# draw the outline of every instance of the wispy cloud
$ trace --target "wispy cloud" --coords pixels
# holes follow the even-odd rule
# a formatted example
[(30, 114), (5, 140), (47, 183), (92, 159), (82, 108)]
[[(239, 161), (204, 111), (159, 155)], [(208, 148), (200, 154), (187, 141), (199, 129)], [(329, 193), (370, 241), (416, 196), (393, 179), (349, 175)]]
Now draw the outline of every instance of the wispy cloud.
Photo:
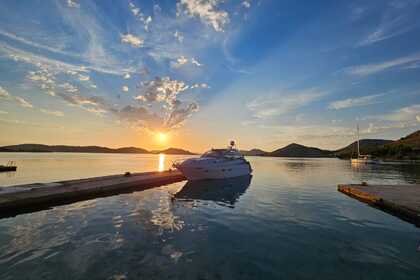
[(263, 119), (267, 118), (286, 114), (306, 105), (326, 95), (326, 93), (317, 89), (309, 89), (298, 92), (279, 92), (278, 94), (269, 96), (259, 97), (247, 104), (248, 109), (253, 112), (255, 117)]
[(366, 76), (384, 71), (386, 70), (404, 66), (409, 66), (412, 64), (418, 63), (420, 60), (420, 53), (415, 54), (390, 60), (375, 64), (370, 64), (355, 66), (350, 67), (345, 69), (345, 72), (352, 75), (361, 76)]
[(60, 60), (41, 55), (40, 55), (25, 51), (0, 43), (0, 52), (6, 54), (9, 58), (15, 60), (13, 61), (21, 62), (33, 65), (37, 67), (41, 66), (55, 72), (66, 72), (70, 71), (77, 72), (82, 72), (86, 73), (90, 71), (94, 71), (105, 74), (120, 75), (125, 72), (129, 72), (130, 73), (134, 72), (134, 69), (118, 67), (117, 65), (111, 68), (99, 66), (100, 65), (83, 65), (64, 62)]
[(177, 12), (180, 17), (181, 13), (190, 17), (197, 17), (204, 23), (213, 27), (215, 31), (223, 31), (226, 24), (229, 23), (229, 16), (228, 12), (218, 9), (218, 4), (222, 1), (216, 0), (181, 0), (177, 5)]
[(41, 112), (45, 114), (55, 116), (60, 117), (64, 116), (64, 113), (60, 111), (55, 111), (44, 109), (40, 109)]
[(350, 98), (342, 100), (335, 101), (329, 104), (328, 107), (330, 109), (334, 109), (336, 110), (348, 108), (365, 106), (378, 103), (379, 102), (378, 98), (384, 95), (382, 94), (374, 94), (376, 95), (371, 95), (355, 98)]
[(377, 118), (385, 120), (394, 121), (417, 121), (420, 116), (420, 104), (416, 104), (404, 107), (403, 107), (388, 114), (377, 116), (372, 116), (372, 118)]
[(8, 101), (13, 101), (15, 102), (22, 107), (29, 108), (33, 108), (33, 105), (29, 102), (23, 98), (18, 96), (12, 96), (7, 90), (0, 86), (0, 99), (4, 99)]
[(33, 108), (33, 105), (29, 102), (23, 98), (18, 96), (14, 97), (14, 98), (19, 105), (25, 108)]
[(76, 58), (80, 58), (80, 55), (65, 51), (61, 49), (42, 44), (35, 42), (34, 41), (17, 35), (13, 33), (1, 30), (0, 31), (0, 35), (17, 42), (24, 44), (24, 45), (39, 49), (46, 50), (50, 52), (64, 55)]
[(392, 38), (410, 31), (419, 25), (411, 24), (406, 22), (406, 18), (404, 16), (400, 16), (388, 21), (386, 21), (380, 24), (378, 28), (367, 36), (366, 38), (359, 43), (360, 46), (364, 46), (372, 44), (388, 39)]
[(150, 25), (152, 21), (152, 17), (151, 16), (147, 16), (140, 11), (142, 10), (138, 7), (132, 2), (129, 3), (129, 8), (134, 16), (135, 17), (141, 22), (143, 23), (145, 31), (149, 31), (149, 25)]
[(390, 1), (389, 3), (384, 5), (384, 10), (379, 23), (377, 25), (372, 32), (367, 35), (359, 44), (359, 46), (363, 46), (370, 45), (376, 43), (401, 35), (419, 27), (420, 25), (417, 20), (418, 14), (417, 7), (419, 3), (418, 1)]

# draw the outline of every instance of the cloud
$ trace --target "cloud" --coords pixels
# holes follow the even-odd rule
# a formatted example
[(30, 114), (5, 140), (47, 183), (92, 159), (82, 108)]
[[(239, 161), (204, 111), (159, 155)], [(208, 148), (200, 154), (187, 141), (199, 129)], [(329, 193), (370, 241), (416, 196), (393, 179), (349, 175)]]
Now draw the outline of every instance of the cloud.
[(203, 65), (204, 64), (202, 64), (199, 62), (194, 58), (192, 58), (191, 61), (191, 63), (199, 67)]
[(177, 106), (170, 114), (169, 118), (166, 120), (165, 125), (168, 128), (174, 128), (182, 124), (187, 118), (191, 116), (191, 114), (199, 110), (199, 107), (197, 103), (191, 103), (186, 106), (187, 107), (182, 107), (182, 105), (177, 105)]
[(145, 107), (136, 107), (129, 105), (120, 109), (111, 109), (111, 112), (117, 116), (122, 120), (128, 122), (137, 126), (152, 129), (159, 129), (163, 123), (163, 119), (156, 114), (151, 112)]
[(244, 7), (249, 9), (251, 6), (251, 4), (249, 0), (246, 0), (244, 1), (240, 4)]
[(380, 123), (374, 123), (370, 124), (368, 129), (364, 132), (369, 133), (378, 133), (383, 132), (387, 130), (393, 129), (397, 129), (413, 127), (418, 127), (420, 120), (420, 104), (415, 104), (413, 105), (407, 106), (397, 109), (386, 114), (373, 115), (365, 117), (365, 120), (375, 120)]
[(403, 107), (390, 113), (391, 114), (381, 115), (375, 118), (392, 121), (418, 121), (418, 116), (420, 116), (420, 104), (416, 104), (404, 107)]
[(79, 92), (79, 91), (78, 87), (75, 86), (67, 82), (64, 83), (59, 85), (59, 87), (64, 89), (66, 92), (70, 93), (74, 93)]
[(92, 113), (99, 114), (106, 113), (111, 107), (102, 97), (94, 96), (86, 96), (80, 93), (79, 88), (67, 82), (64, 83), (57, 86), (57, 92), (54, 93), (54, 95), (61, 98), (71, 106), (76, 106), (82, 109)]
[(79, 74), (78, 77), (79, 80), (82, 81), (89, 81), (90, 79), (91, 78), (87, 75), (85, 75)]
[(192, 89), (199, 88), (203, 88), (203, 89), (205, 88), (206, 89), (211, 87), (209, 85), (205, 83), (200, 83), (202, 84), (195, 83), (197, 84), (193, 84), (190, 88)]
[(128, 86), (124, 86), (126, 85), (122, 86), (122, 89), (120, 89), (124, 92), (128, 92), (129, 90)]
[(182, 56), (178, 57), (180, 58), (177, 58), (176, 62), (172, 62), (171, 65), (171, 67), (176, 68), (178, 68), (188, 63), (188, 59), (186, 57)]
[(253, 112), (254, 117), (264, 119), (272, 117), (286, 114), (306, 105), (320, 98), (327, 93), (320, 91), (317, 89), (308, 89), (300, 92), (289, 93), (285, 92), (281, 92), (275, 95), (258, 97), (247, 104), (248, 109)]
[(179, 68), (184, 65), (185, 65), (190, 62), (192, 64), (198, 67), (200, 67), (204, 64), (202, 64), (197, 60), (195, 58), (191, 58), (190, 60), (184, 56), (181, 56), (177, 58), (175, 62), (171, 62), (171, 67), (174, 68)]
[(64, 51), (61, 49), (48, 46), (38, 43), (23, 37), (17, 35), (13, 33), (1, 30), (0, 31), (0, 35), (7, 37), (7, 38), (18, 42), (34, 48), (46, 50), (53, 53), (61, 54), (72, 57), (76, 58), (80, 58), (80, 55)]
[(41, 112), (45, 114), (55, 116), (60, 117), (64, 116), (64, 113), (60, 111), (53, 111), (45, 109), (40, 109)]
[(380, 72), (390, 69), (402, 66), (407, 66), (410, 64), (416, 63), (420, 61), (420, 53), (418, 53), (413, 55), (402, 57), (395, 59), (376, 64), (369, 64), (357, 66), (350, 67), (344, 70), (349, 74), (359, 76), (366, 76)]
[(77, 0), (67, 0), (67, 6), (71, 8), (79, 8), (80, 6), (80, 5)]
[(77, 72), (86, 73), (92, 70), (100, 73), (116, 75), (120, 76), (124, 72), (134, 72), (133, 69), (122, 68), (114, 64), (112, 68), (108, 67), (104, 67), (100, 65), (90, 65), (86, 66), (77, 64), (73, 64), (65, 62), (55, 59), (21, 50), (4, 44), (0, 43), (0, 52), (2, 52), (9, 56), (12, 60), (29, 64), (48, 70), (55, 73), (60, 73)]
[(412, 127), (417, 125), (403, 122), (393, 122), (395, 123), (383, 124), (383, 125), (375, 123), (369, 123), (369, 124), (368, 128), (360, 130), (360, 134), (364, 135), (371, 134), (377, 134), (385, 132), (389, 130), (407, 128)]
[(7, 90), (0, 86), (0, 99), (4, 99), (10, 101), (14, 101), (19, 105), (26, 108), (33, 108), (33, 105), (27, 101), (23, 98), (18, 96), (12, 96)]
[(0, 86), (0, 98), (4, 98), (6, 99), (10, 97), (10, 95), (7, 90)]
[(374, 95), (370, 95), (357, 98), (350, 98), (333, 102), (328, 105), (329, 110), (330, 109), (334, 109), (336, 110), (348, 108), (365, 106), (378, 103), (379, 102), (376, 98), (383, 96), (383, 94), (376, 94)]
[(162, 111), (158, 114), (156, 114), (162, 121), (160, 128), (169, 129), (173, 129), (182, 125), (186, 119), (190, 117), (195, 112), (199, 110), (199, 107), (197, 103), (193, 102), (186, 104), (179, 99), (178, 95), (190, 88), (201, 87), (208, 87), (207, 84), (196, 84), (199, 86), (190, 87), (184, 81), (174, 80), (168, 77), (157, 77), (153, 80), (144, 82), (141, 84), (142, 88), (140, 90), (142, 94), (135, 97), (136, 100), (151, 104), (161, 104)]
[(134, 3), (130, 2), (129, 5), (129, 7), (131, 11), (134, 16), (135, 17), (144, 24), (144, 27), (145, 31), (149, 31), (149, 26), (152, 21), (152, 17), (151, 16), (147, 16), (142, 13), (140, 8), (135, 5)]
[(121, 41), (122, 43), (126, 43), (131, 45), (136, 48), (143, 47), (144, 43), (144, 40), (139, 37), (133, 36), (135, 35), (130, 34), (122, 35), (121, 33)]
[(418, 1), (392, 1), (387, 4), (383, 5), (384, 9), (380, 21), (371, 33), (368, 34), (366, 38), (362, 40), (359, 44), (359, 46), (365, 46), (380, 42), (403, 34), (408, 32), (420, 26), (417, 20), (418, 14)]
[(15, 98), (14, 96), (14, 98), (19, 105), (25, 108), (33, 108), (33, 105), (24, 99), (24, 98), (16, 96)]
[(226, 11), (218, 10), (218, 4), (222, 1), (216, 0), (181, 0), (177, 5), (177, 15), (179, 16), (182, 14), (186, 15), (189, 17), (197, 17), (204, 23), (213, 27), (216, 32), (224, 31), (224, 26), (229, 23), (229, 15)]
[(365, 46), (373, 44), (405, 33), (415, 28), (417, 25), (409, 25), (403, 26), (406, 22), (405, 17), (398, 17), (393, 20), (381, 23), (377, 29), (371, 33), (363, 40), (359, 44), (359, 46)]
[(183, 34), (177, 30), (176, 30), (174, 34), (174, 36), (177, 40), (180, 44), (181, 43), (183, 42), (184, 38)]
[(176, 100), (178, 94), (186, 90), (190, 87), (182, 81), (174, 80), (168, 77), (156, 77), (154, 80), (148, 81), (142, 83), (142, 88), (141, 90), (143, 94), (135, 98), (138, 100), (144, 100), (148, 102), (164, 102), (170, 105)]

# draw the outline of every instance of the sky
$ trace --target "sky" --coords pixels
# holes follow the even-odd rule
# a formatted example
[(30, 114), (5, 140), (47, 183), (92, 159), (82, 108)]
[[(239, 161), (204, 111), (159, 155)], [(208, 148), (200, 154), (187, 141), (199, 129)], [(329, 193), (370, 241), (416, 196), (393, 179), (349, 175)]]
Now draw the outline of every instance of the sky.
[(26, 1), (2, 1), (0, 12), (0, 145), (30, 143), (107, 146), (111, 147), (134, 146), (150, 149), (177, 147), (199, 152), (215, 147), (224, 147), (233, 139), (241, 149), (259, 148), (270, 151), (293, 142), (328, 149), (340, 148), (354, 141), (356, 124), (360, 125), (360, 138), (397, 139), (420, 128), (420, 0), (320, 1), (275, 0), (169, 0), (165, 1), (59, 0), (30, 0)]

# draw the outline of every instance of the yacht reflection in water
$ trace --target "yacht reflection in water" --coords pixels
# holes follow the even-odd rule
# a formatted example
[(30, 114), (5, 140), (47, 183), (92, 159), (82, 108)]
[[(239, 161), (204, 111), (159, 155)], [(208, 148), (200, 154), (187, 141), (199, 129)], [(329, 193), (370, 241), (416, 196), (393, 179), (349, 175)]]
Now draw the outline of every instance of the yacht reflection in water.
[(174, 195), (174, 198), (178, 200), (193, 200), (212, 201), (226, 206), (233, 207), (238, 200), (241, 195), (246, 191), (250, 184), (252, 177), (251, 175), (246, 175), (238, 177), (226, 179), (200, 180), (194, 181), (188, 181), (180, 191)]

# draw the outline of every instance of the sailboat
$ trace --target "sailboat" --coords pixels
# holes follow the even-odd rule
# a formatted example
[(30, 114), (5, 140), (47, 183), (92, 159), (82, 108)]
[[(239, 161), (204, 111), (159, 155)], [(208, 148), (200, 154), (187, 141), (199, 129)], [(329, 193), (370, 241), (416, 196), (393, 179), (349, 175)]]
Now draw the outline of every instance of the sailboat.
[(364, 155), (360, 154), (360, 147), (359, 130), (359, 126), (357, 123), (357, 158), (351, 158), (351, 164), (357, 165), (364, 164), (375, 164), (379, 163), (379, 161), (375, 159), (373, 159), (371, 155)]

